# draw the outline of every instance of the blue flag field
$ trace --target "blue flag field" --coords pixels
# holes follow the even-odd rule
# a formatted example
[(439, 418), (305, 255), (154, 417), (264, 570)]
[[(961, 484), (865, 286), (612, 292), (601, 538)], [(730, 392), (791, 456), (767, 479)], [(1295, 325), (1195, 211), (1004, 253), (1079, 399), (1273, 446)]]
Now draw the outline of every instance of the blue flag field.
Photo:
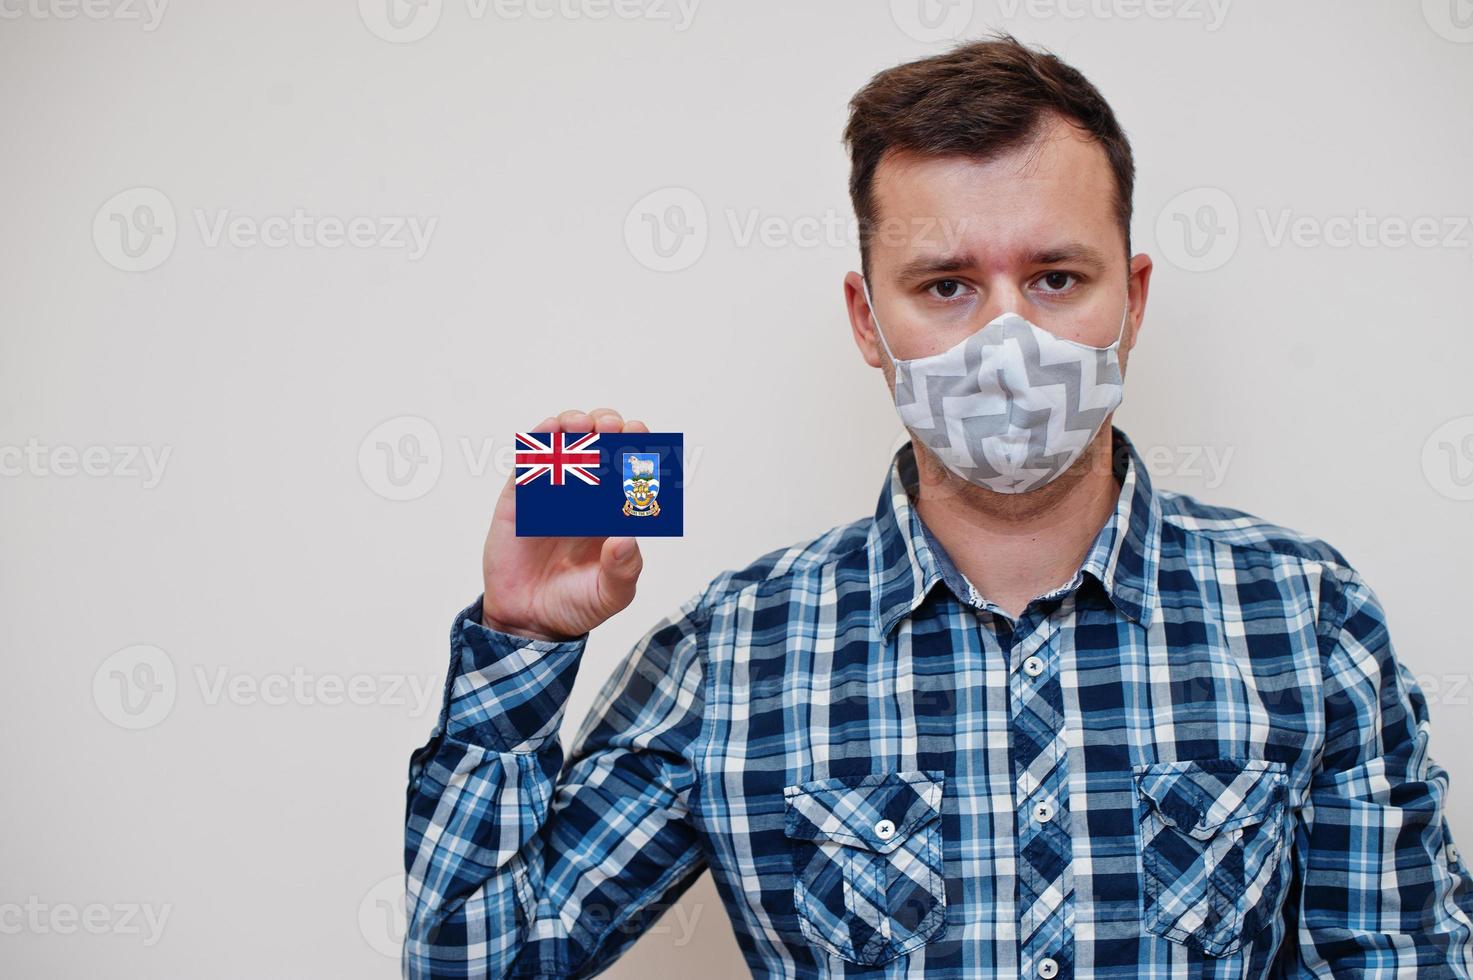
[(683, 530), (684, 453), (683, 433), (516, 433), (516, 536), (682, 536)]

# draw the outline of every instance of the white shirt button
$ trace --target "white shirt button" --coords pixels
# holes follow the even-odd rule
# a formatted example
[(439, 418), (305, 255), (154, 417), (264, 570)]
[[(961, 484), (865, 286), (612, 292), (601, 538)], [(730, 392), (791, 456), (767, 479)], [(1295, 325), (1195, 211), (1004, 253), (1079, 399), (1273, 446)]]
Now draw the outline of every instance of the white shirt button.
[(1044, 664), (1041, 658), (1034, 656), (1030, 656), (1023, 662), (1023, 670), (1030, 676), (1036, 677), (1042, 673), (1044, 669)]
[(1050, 821), (1054, 814), (1054, 810), (1051, 804), (1046, 801), (1042, 801), (1033, 806), (1033, 815), (1036, 821), (1040, 823), (1046, 823)]
[(1446, 853), (1447, 859), (1450, 863), (1454, 863), (1458, 862), (1459, 852), (1455, 843), (1449, 842), (1446, 847)]
[(888, 840), (893, 837), (896, 831), (895, 824), (887, 818), (878, 822), (874, 827), (874, 831), (877, 837), (881, 840)]
[(1052, 978), (1056, 976), (1058, 972), (1058, 964), (1053, 958), (1045, 957), (1039, 961), (1037, 968), (1037, 973), (1040, 978)]

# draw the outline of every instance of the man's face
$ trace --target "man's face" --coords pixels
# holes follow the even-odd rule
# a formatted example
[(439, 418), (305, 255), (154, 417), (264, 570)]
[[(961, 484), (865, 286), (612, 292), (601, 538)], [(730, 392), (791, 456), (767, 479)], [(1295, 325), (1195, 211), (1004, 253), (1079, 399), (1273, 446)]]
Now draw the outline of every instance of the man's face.
[[(962, 157), (887, 153), (875, 172), (874, 191), (879, 225), (869, 247), (870, 288), (885, 337), (896, 358), (909, 359), (944, 352), (1003, 313), (1014, 312), (1062, 338), (1102, 348), (1116, 341), (1129, 296), (1130, 308), (1121, 342), (1122, 367), (1134, 342), (1144, 307), (1152, 262), (1143, 254), (1128, 260), (1115, 213), (1113, 175), (1102, 147), (1056, 116), (1045, 125), (1038, 140), (985, 163)], [(881, 367), (893, 387), (892, 367), (879, 346), (857, 272), (846, 277), (846, 295), (856, 341), (870, 366)]]

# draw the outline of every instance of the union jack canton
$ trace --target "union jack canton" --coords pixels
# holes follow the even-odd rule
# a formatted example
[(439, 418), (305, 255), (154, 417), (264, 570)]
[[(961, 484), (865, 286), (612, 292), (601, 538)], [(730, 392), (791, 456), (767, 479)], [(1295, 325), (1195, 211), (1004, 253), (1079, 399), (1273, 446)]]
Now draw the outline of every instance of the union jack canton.
[(561, 643), (516, 638), (481, 626), (479, 599), (454, 621), (444, 708), (431, 738), (410, 760), (405, 849), (408, 925), (402, 965), (407, 977), (589, 976), (607, 967), (705, 870), (710, 870), (754, 976), (982, 978), (1473, 977), (1473, 890), (1444, 816), (1450, 777), (1430, 756), (1428, 704), (1409, 670), (1396, 659), (1377, 597), (1335, 548), (1251, 516), (1152, 488), (1138, 453), (1116, 429), (1117, 508), (1068, 584), (1033, 601), (1016, 621), (975, 592), (912, 509), (917, 474), (911, 445), (897, 451), (874, 514), (724, 572), (649, 629), (605, 683), (565, 758), (557, 735), (587, 637)]
[(552, 485), (562, 486), (567, 475), (590, 485), (597, 485), (600, 479), (590, 467), (597, 468), (600, 461), (600, 451), (590, 448), (599, 437), (598, 433), (575, 434), (558, 431), (545, 434), (546, 438), (539, 438), (536, 433), (520, 432), (515, 434), (517, 446), (515, 464), (518, 471), (515, 485), (522, 486), (546, 475)]

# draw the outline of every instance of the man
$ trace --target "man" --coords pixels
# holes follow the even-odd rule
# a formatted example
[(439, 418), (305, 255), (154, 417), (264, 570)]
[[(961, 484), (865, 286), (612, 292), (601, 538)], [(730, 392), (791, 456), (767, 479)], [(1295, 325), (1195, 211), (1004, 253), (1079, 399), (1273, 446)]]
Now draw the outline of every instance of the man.
[[(485, 550), (484, 593), (455, 621), (445, 709), (433, 737), (411, 760), (406, 842), (409, 922), (404, 967), (410, 977), (588, 976), (606, 967), (708, 867), (754, 975), (942, 977), (1473, 976), (1473, 892), (1444, 815), (1449, 775), (1429, 757), (1427, 703), (1393, 651), (1377, 597), (1333, 547), (1255, 518), (1154, 488), (1130, 441), (1111, 422), (1143, 318), (1152, 266), (1129, 245), (1133, 165), (1129, 144), (1101, 95), (1070, 66), (1004, 37), (881, 72), (850, 103), (851, 196), (863, 229), (862, 270), (843, 286), (854, 337), (865, 362), (881, 370), (912, 441), (896, 453), (874, 514), (722, 574), (646, 633), (604, 687), (565, 762), (556, 736), (588, 632), (631, 601), (642, 562), (633, 539), (516, 539), (510, 480), (498, 503)], [(608, 408), (545, 419), (536, 430), (646, 431)]]

